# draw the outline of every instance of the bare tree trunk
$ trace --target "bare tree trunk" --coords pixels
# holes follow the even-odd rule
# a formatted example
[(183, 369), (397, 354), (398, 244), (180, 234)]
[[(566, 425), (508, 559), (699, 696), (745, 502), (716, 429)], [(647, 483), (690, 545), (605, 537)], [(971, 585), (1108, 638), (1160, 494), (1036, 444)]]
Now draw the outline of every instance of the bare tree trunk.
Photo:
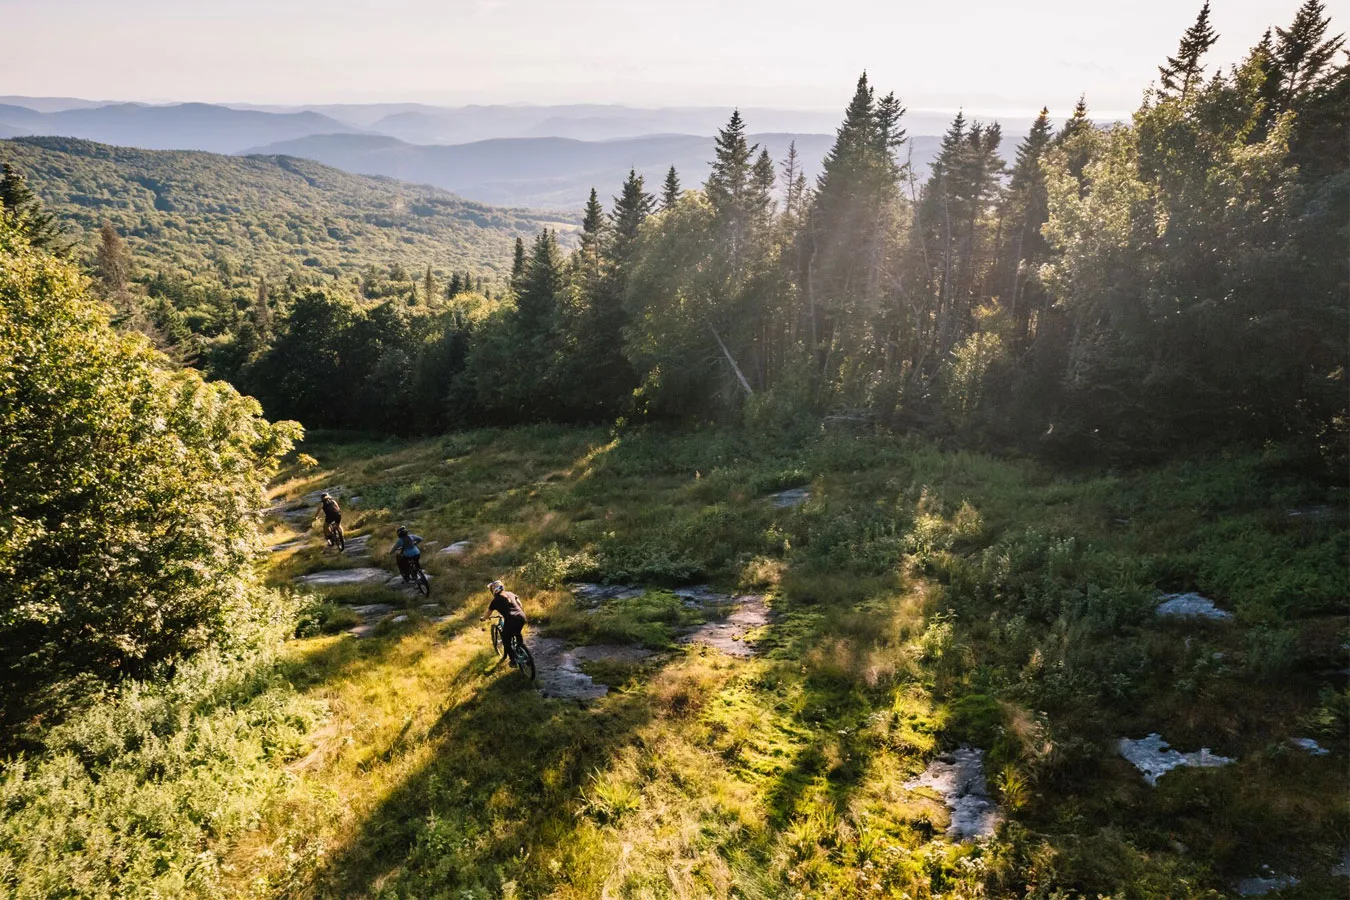
[(723, 354), (730, 365), (741, 386), (745, 391), (747, 396), (753, 396), (753, 389), (736, 362), (711, 323), (708, 323), (710, 330)]

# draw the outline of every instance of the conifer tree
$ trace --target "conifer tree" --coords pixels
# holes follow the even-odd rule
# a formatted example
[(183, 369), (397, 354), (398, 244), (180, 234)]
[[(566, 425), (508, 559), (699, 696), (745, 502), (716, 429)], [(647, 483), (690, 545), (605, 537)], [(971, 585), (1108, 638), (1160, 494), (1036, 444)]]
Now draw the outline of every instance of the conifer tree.
[(1200, 81), (1203, 74), (1202, 57), (1219, 40), (1209, 23), (1210, 11), (1210, 0), (1205, 0), (1195, 22), (1182, 37), (1177, 55), (1168, 59), (1166, 65), (1159, 68), (1162, 91), (1166, 94), (1174, 94), (1185, 98)]
[(454, 270), (448, 283), (446, 294), (447, 298), (452, 299), (463, 292), (463, 283), (459, 272)]
[(581, 243), (579, 250), (582, 267), (589, 266), (593, 271), (598, 269), (601, 246), (606, 226), (605, 213), (599, 201), (596, 189), (592, 187), (583, 215)]
[(775, 185), (775, 173), (772, 160), (767, 150), (761, 150), (752, 171), (752, 188), (749, 206), (752, 214), (765, 221), (772, 216), (775, 204), (773, 193)]
[(672, 208), (678, 201), (681, 194), (681, 186), (676, 168), (673, 164), (669, 169), (664, 182), (660, 208), (662, 211)]
[(784, 213), (789, 216), (794, 216), (798, 213), (802, 198), (802, 191), (805, 187), (804, 174), (801, 168), (800, 158), (793, 139), (789, 146), (788, 153), (781, 165), (781, 172), (785, 189), (785, 196)]
[(266, 279), (260, 277), (254, 305), (254, 323), (259, 335), (265, 339), (271, 332), (272, 320)]
[(9, 163), (4, 163), (0, 170), (0, 216), (26, 238), (34, 249), (62, 255), (69, 249), (64, 230), (54, 214), (47, 211), (29, 186), (25, 177)]
[(610, 246), (610, 255), (614, 264), (621, 266), (629, 263), (636, 243), (641, 225), (655, 208), (655, 199), (646, 192), (644, 178), (631, 168), (630, 172), (623, 185), (620, 194), (616, 199), (613, 211), (610, 216), (613, 234)]
[(1307, 0), (1299, 9), (1289, 29), (1276, 27), (1277, 38), (1271, 52), (1278, 85), (1278, 99), (1281, 110), (1291, 108), (1298, 97), (1309, 94), (1328, 70), (1344, 43), (1343, 35), (1327, 36), (1331, 20), (1325, 13), (1325, 7), (1321, 0)]
[(517, 299), (517, 307), (526, 339), (541, 341), (553, 327), (563, 286), (563, 263), (555, 232), (545, 227), (536, 237)]
[(432, 300), (436, 295), (435, 281), (431, 267), (429, 263), (425, 271), (423, 293), (427, 303), (431, 306)]
[(522, 290), (527, 267), (525, 246), (522, 238), (518, 236), (515, 243), (509, 286), (513, 293), (519, 296)]

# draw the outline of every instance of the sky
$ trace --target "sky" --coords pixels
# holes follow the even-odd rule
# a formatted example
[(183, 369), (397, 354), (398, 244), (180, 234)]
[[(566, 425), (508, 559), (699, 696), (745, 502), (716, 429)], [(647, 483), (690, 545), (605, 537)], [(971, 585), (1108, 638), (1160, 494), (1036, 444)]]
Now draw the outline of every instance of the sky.
[[(861, 70), (883, 91), (895, 90), (910, 109), (1024, 112), (1044, 106), (1067, 111), (1082, 92), (1096, 114), (1132, 110), (1201, 4), (1168, 0), (928, 0), (678, 0), (383, 0), (377, 3), (320, 0), (0, 0), (0, 27), (8, 36), (0, 62), (0, 93), (113, 100), (299, 104), (414, 101), (450, 105), (470, 103), (622, 103), (642, 106), (729, 105), (819, 109), (843, 107)], [(1210, 62), (1226, 65), (1239, 59), (1270, 24), (1288, 25), (1301, 0), (1213, 0), (1212, 21), (1220, 36)], [(1335, 30), (1350, 28), (1350, 0), (1327, 0)]]

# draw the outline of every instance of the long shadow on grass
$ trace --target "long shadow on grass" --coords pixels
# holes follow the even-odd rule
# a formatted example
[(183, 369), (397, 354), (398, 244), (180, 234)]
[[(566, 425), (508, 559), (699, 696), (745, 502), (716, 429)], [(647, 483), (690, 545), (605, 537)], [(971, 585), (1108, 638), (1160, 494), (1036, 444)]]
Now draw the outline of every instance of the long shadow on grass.
[[(465, 701), (446, 711), (425, 737), (432, 745), (433, 761), (399, 785), (367, 818), (358, 835), (317, 874), (315, 894), (322, 897), (363, 896), (373, 884), (413, 896), (438, 894), (448, 889), (484, 891), (495, 896), (510, 881), (527, 897), (548, 888), (559, 879), (586, 875), (577, 833), (584, 810), (583, 791), (592, 772), (603, 769), (652, 717), (645, 695), (613, 695), (594, 707), (583, 708), (572, 702), (545, 699), (516, 672), (501, 670)], [(467, 669), (491, 666), (490, 650), (475, 655)]]

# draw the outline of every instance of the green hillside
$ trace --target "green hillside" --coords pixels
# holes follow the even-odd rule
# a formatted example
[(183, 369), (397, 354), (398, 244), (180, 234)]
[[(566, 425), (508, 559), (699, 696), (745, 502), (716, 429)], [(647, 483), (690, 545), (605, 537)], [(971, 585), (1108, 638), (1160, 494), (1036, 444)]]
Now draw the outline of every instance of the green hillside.
[(224, 262), (267, 273), (303, 268), (335, 275), (393, 263), (408, 266), (500, 271), (507, 265), (515, 236), (532, 234), (545, 225), (571, 227), (561, 216), (522, 210), (500, 209), (466, 201), (434, 188), (345, 173), (314, 162), (286, 157), (233, 157), (201, 152), (155, 151), (109, 146), (76, 139), (41, 137), (0, 142), (0, 161), (11, 163), (27, 176), (46, 204), (72, 226), (81, 243), (93, 249), (101, 223), (110, 221), (127, 239), (135, 256), (197, 272)]

